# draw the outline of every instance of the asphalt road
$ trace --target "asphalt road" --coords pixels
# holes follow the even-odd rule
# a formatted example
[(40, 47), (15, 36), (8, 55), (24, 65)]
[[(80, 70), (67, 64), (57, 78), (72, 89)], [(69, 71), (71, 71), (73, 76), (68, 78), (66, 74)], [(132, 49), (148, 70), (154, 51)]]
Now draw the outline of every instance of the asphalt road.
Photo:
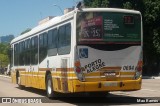
[[(48, 99), (44, 90), (40, 90), (32, 88), (26, 88), (22, 90), (18, 88), (19, 87), (15, 84), (12, 84), (10, 78), (5, 78), (1, 76), (0, 75), (0, 101), (2, 101), (2, 99), (1, 97), (10, 97), (15, 100), (14, 102), (16, 103), (16, 100), (21, 99), (21, 100), (36, 99), (44, 102), (44, 101), (48, 103), (46, 103), (36, 104), (39, 106), (44, 106), (44, 105), (48, 106), (52, 105), (53, 106), (69, 106), (90, 105), (94, 106), (95, 105), (104, 105), (102, 106), (109, 105), (121, 105), (125, 106), (130, 105), (137, 106), (135, 105), (146, 106), (159, 106), (160, 104), (160, 103), (155, 103), (158, 101), (160, 102), (160, 79), (143, 79), (142, 85), (142, 89), (138, 91), (122, 91), (110, 92), (107, 96), (103, 98), (99, 97), (93, 97), (89, 96), (81, 97), (68, 97), (68, 98), (65, 96), (75, 96), (73, 95), (62, 95), (65, 97), (61, 97), (54, 99)], [(2, 104), (1, 102), (0, 106), (10, 106), (11, 104)], [(24, 105), (25, 106), (36, 105), (35, 104), (28, 104), (21, 104), (22, 106)], [(14, 105), (17, 106), (17, 104), (12, 104), (14, 106)], [(29, 98), (24, 98), (24, 97), (28, 97)]]

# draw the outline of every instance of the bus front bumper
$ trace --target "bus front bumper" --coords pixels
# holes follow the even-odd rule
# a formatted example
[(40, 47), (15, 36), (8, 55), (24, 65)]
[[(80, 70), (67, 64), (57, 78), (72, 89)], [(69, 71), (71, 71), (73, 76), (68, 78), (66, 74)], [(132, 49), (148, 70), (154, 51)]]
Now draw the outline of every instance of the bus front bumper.
[(130, 80), (114, 81), (107, 81), (91, 82), (81, 82), (78, 80), (74, 80), (74, 92), (96, 92), (101, 91), (99, 92), (104, 91), (129, 91), (140, 90), (141, 88), (142, 80), (141, 76), (139, 79), (135, 80)]

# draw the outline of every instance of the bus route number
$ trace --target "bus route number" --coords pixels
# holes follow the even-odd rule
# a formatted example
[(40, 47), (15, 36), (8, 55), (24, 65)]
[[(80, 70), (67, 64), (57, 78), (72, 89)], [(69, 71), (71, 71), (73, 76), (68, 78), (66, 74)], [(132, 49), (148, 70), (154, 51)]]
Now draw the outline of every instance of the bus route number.
[(127, 66), (123, 66), (123, 70), (126, 71), (134, 71), (135, 70), (135, 66), (131, 65), (125, 65)]

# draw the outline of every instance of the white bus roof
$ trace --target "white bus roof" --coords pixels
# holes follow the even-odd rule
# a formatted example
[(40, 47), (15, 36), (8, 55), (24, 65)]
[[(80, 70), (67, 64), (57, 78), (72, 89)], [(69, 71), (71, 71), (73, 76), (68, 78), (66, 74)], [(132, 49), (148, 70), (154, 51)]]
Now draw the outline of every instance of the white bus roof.
[(108, 12), (118, 12), (127, 13), (140, 14), (140, 12), (135, 10), (122, 9), (118, 8), (85, 8), (81, 10), (84, 11), (93, 11), (97, 12), (95, 11), (99, 12), (97, 11)]
[(43, 24), (37, 26), (30, 31), (24, 34), (19, 36), (12, 40), (10, 44), (12, 44), (20, 40), (33, 35), (36, 34), (41, 31), (45, 30), (45, 29), (50, 27), (61, 22), (62, 18), (66, 18), (69, 14), (73, 14), (70, 16), (74, 16), (72, 15), (78, 11), (79, 13), (80, 11), (83, 12), (83, 11), (85, 12), (89, 11), (88, 12), (92, 11), (97, 12), (95, 11), (99, 12), (97, 11), (106, 12), (118, 12), (127, 13), (140, 14), (140, 13), (139, 11), (131, 10), (124, 9), (112, 8), (84, 8), (81, 10), (75, 9), (75, 10), (61, 16), (58, 16), (53, 18), (47, 22)]

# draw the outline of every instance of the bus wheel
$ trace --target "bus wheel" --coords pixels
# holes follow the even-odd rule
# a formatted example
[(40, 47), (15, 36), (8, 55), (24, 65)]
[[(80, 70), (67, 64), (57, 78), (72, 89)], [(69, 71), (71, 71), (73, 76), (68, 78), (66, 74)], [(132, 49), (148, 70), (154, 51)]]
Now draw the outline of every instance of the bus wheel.
[(51, 74), (48, 74), (47, 76), (46, 85), (46, 89), (47, 95), (49, 98), (54, 97), (55, 97), (55, 94), (53, 90), (53, 86)]

